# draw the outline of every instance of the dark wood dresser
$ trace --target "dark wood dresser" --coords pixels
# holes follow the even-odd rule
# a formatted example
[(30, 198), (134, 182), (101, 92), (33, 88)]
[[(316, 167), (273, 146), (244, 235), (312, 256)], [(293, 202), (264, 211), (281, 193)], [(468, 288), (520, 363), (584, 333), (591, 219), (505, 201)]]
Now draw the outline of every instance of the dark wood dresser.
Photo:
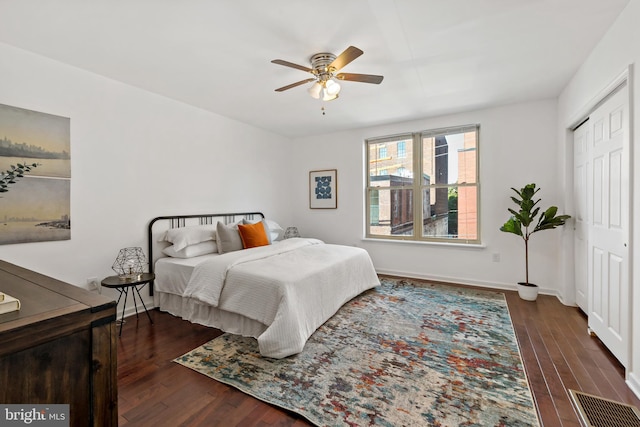
[(111, 299), (0, 260), (0, 290), (21, 300), (21, 310), (0, 315), (0, 404), (70, 404), (70, 426), (117, 426), (117, 332), (115, 323), (116, 309), (115, 302)]

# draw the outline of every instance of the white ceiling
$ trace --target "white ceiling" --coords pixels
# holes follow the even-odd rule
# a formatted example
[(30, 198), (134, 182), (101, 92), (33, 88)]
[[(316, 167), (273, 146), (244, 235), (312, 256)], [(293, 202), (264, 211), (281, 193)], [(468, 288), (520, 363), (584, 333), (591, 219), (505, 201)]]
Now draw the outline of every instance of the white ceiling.
[[(295, 137), (402, 121), (492, 106), (556, 96), (630, 0), (325, 0), (318, 2), (297, 0), (0, 0), (0, 41), (210, 111), (280, 134)], [(366, 53), (341, 70), (348, 73), (380, 74), (386, 77), (380, 85), (343, 81), (339, 100), (325, 103), (309, 97), (306, 84), (278, 94), (274, 89), (312, 76), (302, 71), (270, 63), (275, 58), (309, 66), (309, 56), (319, 52), (341, 53), (349, 44), (359, 47)]]

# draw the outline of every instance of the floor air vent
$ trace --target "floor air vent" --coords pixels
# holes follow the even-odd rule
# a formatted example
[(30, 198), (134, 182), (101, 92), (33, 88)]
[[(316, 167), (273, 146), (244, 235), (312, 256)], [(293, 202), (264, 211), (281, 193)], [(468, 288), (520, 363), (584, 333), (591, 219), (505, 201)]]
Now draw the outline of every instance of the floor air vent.
[(573, 390), (569, 390), (571, 397), (585, 427), (640, 427), (640, 412), (636, 407), (611, 400), (602, 398)]

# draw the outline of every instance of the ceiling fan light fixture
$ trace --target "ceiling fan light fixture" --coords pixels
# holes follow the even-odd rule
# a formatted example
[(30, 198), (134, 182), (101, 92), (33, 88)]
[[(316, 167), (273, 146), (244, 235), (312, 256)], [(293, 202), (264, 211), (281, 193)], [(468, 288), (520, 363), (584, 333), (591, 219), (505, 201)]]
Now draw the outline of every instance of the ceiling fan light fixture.
[(322, 86), (319, 82), (315, 82), (308, 90), (308, 91), (312, 98), (318, 99), (320, 98), (320, 94), (323, 88)]
[(325, 96), (327, 95), (332, 96), (337, 95), (340, 91), (341, 87), (340, 86), (335, 80), (331, 79), (330, 79), (325, 82)]
[(336, 99), (339, 97), (338, 93), (336, 93), (332, 95), (330, 94), (325, 90), (324, 93), (324, 95), (322, 99), (324, 101), (331, 101)]

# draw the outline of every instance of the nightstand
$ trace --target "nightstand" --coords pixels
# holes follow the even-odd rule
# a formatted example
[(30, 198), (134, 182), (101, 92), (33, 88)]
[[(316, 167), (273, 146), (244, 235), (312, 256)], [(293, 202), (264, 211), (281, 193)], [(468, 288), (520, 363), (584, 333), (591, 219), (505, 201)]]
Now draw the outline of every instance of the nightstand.
[(136, 312), (136, 317), (138, 317), (138, 313), (136, 299), (136, 292), (152, 325), (153, 321), (140, 294), (140, 290), (144, 288), (148, 282), (152, 282), (155, 278), (155, 273), (142, 273), (138, 279), (122, 279), (118, 276), (109, 276), (102, 280), (101, 285), (105, 287), (115, 289), (120, 293), (116, 304), (120, 304), (119, 303), (123, 293), (125, 297), (120, 324), (119, 336), (121, 336), (127, 302), (129, 291), (131, 289), (133, 290), (132, 294), (134, 301), (134, 305)]

